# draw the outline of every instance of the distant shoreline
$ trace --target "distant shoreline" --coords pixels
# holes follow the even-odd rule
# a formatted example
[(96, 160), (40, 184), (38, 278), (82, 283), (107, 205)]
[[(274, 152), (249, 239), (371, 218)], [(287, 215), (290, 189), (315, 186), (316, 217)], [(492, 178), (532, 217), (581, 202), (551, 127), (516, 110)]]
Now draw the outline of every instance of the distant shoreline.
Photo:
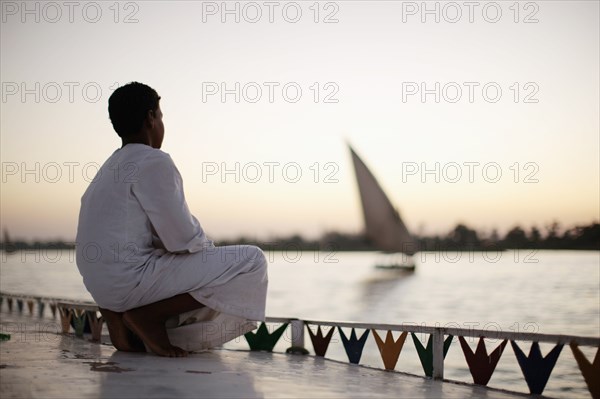
[[(488, 235), (480, 233), (462, 224), (458, 225), (445, 236), (415, 236), (417, 247), (410, 250), (422, 252), (449, 251), (491, 251), (524, 249), (537, 250), (600, 250), (600, 223), (592, 223), (588, 225), (578, 226), (562, 231), (556, 222), (545, 228), (544, 234), (537, 227), (531, 227), (527, 231), (518, 226), (508, 231), (504, 237), (500, 237), (495, 231)], [(318, 239), (308, 240), (297, 234), (285, 237), (279, 237), (268, 240), (260, 240), (243, 237), (233, 240), (215, 240), (215, 245), (221, 246), (230, 245), (257, 245), (264, 250), (275, 251), (303, 250), (338, 251), (378, 251), (363, 234), (356, 234), (336, 232), (328, 232)], [(29, 242), (21, 240), (17, 240), (13, 242), (0, 242), (0, 249), (10, 253), (18, 250), (63, 249), (75, 249), (75, 243), (58, 240)]]

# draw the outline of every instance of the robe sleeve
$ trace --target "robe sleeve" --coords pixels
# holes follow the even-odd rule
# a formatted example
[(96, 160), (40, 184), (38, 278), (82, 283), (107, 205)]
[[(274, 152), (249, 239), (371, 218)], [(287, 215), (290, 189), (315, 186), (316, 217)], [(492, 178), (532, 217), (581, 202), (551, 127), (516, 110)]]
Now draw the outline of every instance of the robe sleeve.
[(192, 253), (214, 247), (213, 242), (207, 238), (199, 222), (190, 212), (184, 196), (182, 178), (170, 156), (162, 151), (158, 150), (146, 158), (142, 164), (138, 165), (137, 177), (132, 185), (133, 193), (148, 216), (154, 230), (167, 251), (172, 252), (188, 252)]

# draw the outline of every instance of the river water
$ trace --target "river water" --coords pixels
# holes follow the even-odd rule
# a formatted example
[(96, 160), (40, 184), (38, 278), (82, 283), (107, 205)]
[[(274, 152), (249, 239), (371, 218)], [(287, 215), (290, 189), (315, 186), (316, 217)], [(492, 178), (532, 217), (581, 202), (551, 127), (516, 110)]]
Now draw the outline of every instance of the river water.
[[(417, 254), (414, 259), (417, 266), (414, 273), (397, 273), (374, 268), (375, 264), (389, 261), (383, 255), (372, 252), (318, 252), (290, 250), (266, 253), (270, 264), (267, 315), (311, 319), (397, 324), (405, 323), (494, 330), (536, 332), (550, 334), (600, 336), (600, 251), (541, 251), (527, 250), (496, 252), (434, 252)], [(85, 300), (92, 300), (83, 285), (75, 263), (73, 250), (36, 250), (2, 254), (0, 266), (0, 291)], [(585, 397), (589, 395), (570, 349), (565, 346), (544, 393), (549, 396), (566, 397)], [(488, 386), (527, 392), (527, 387), (509, 343)], [(445, 361), (445, 378), (472, 382), (459, 342), (455, 338)], [(406, 342), (396, 369), (422, 375), (420, 364), (410, 336)], [(365, 347), (361, 364), (383, 367), (374, 340), (370, 336)], [(347, 359), (337, 332), (327, 353), (328, 357), (341, 360)], [(584, 353), (592, 360), (596, 349), (583, 347)], [(500, 343), (493, 340), (486, 340), (489, 352)], [(553, 347), (549, 344), (540, 344), (543, 355)], [(276, 349), (284, 350), (289, 340), (283, 339)], [(526, 354), (529, 350), (529, 342), (519, 344)], [(233, 342), (230, 347), (245, 345)], [(470, 341), (473, 350), (477, 341)], [(423, 342), (428, 337), (418, 335)], [(307, 336), (307, 348), (312, 349)]]

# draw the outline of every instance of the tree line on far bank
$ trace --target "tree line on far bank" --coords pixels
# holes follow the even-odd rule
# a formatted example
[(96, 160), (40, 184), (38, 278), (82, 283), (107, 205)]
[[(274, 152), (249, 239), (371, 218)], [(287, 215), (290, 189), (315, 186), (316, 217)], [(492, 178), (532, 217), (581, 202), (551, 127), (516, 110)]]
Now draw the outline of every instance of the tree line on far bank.
[[(535, 226), (525, 229), (520, 226), (515, 226), (501, 237), (495, 229), (489, 235), (478, 231), (460, 223), (445, 235), (415, 235), (419, 250), (433, 251), (440, 250), (474, 250), (478, 251), (508, 249), (553, 249), (586, 250), (600, 250), (600, 223), (593, 223), (562, 230), (556, 221), (541, 230)], [(245, 237), (241, 237), (235, 240), (224, 240), (214, 242), (218, 246), (227, 245), (248, 244), (257, 245), (266, 250), (298, 249), (308, 250), (370, 251), (377, 250), (364, 234), (357, 234), (338, 232), (327, 232), (318, 239), (308, 240), (297, 234), (285, 237), (278, 237), (268, 240), (256, 240)], [(27, 242), (22, 240), (17, 240), (13, 242), (0, 242), (0, 249), (11, 251), (29, 249), (74, 249), (74, 243), (60, 240)]]
[[(600, 223), (578, 226), (561, 231), (559, 224), (555, 222), (541, 230), (535, 226), (526, 230), (520, 226), (516, 226), (508, 231), (504, 236), (500, 236), (495, 229), (489, 234), (481, 233), (463, 224), (459, 224), (445, 235), (415, 235), (419, 250), (433, 251), (440, 250), (475, 250), (479, 251), (505, 249), (560, 249), (583, 250), (600, 250)], [(259, 241), (242, 238), (236, 240), (219, 242), (219, 245), (250, 244), (255, 244), (266, 250), (286, 249), (291, 247), (311, 250), (370, 251), (377, 250), (364, 234), (355, 234), (336, 232), (327, 232), (320, 239), (310, 240), (303, 239), (300, 235), (296, 235), (265, 241)]]

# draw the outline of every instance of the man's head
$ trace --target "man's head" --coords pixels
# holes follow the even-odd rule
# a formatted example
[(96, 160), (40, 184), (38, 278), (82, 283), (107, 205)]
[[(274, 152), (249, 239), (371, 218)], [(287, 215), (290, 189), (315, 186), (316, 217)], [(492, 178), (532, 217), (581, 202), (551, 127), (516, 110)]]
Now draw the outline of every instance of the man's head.
[(145, 142), (155, 148), (160, 148), (164, 133), (164, 127), (162, 121), (162, 114), (159, 104), (160, 97), (155, 90), (148, 86), (137, 82), (131, 82), (115, 90), (109, 99), (109, 103), (108, 107), (110, 119), (115, 130), (124, 142)]

